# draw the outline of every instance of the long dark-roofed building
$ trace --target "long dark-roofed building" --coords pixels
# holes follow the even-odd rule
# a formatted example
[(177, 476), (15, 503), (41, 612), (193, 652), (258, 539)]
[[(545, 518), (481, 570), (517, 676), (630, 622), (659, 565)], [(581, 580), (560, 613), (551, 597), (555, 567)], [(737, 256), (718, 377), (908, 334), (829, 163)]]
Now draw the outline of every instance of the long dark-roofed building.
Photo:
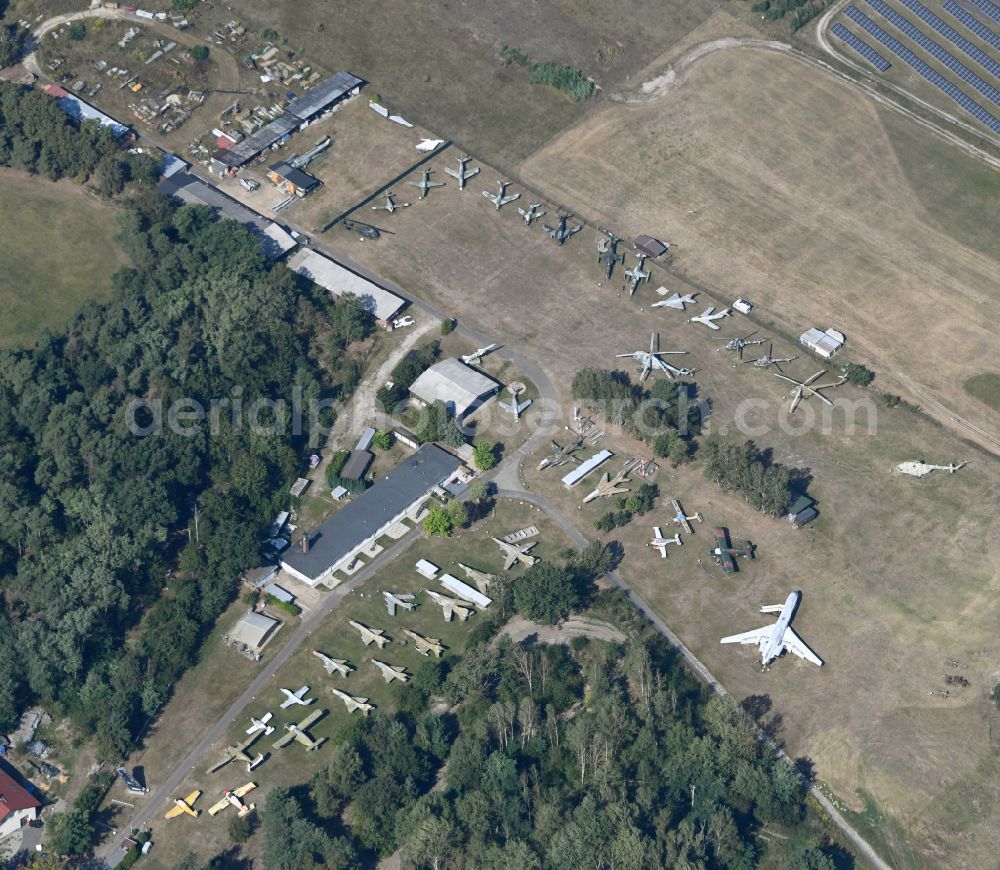
[(462, 464), (459, 459), (433, 444), (426, 444), (404, 460), (384, 477), (305, 537), (281, 556), (281, 568), (312, 587), (324, 581), (328, 587), (336, 584), (328, 579), (340, 568), (350, 565), (358, 554), (377, 540), (388, 528), (408, 515), (414, 517), (426, 498), (438, 487), (454, 478)]

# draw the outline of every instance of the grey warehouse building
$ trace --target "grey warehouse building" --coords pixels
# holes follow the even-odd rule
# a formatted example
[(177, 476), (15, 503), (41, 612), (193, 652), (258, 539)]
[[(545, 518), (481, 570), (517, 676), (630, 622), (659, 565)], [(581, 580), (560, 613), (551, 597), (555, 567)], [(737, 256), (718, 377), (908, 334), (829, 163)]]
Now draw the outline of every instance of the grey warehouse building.
[(335, 571), (350, 564), (359, 553), (377, 540), (388, 528), (408, 515), (414, 515), (434, 489), (450, 480), (463, 464), (459, 459), (433, 444), (426, 444), (404, 460), (383, 478), (323, 523), (307, 539), (307, 548), (292, 547), (281, 556), (281, 568), (312, 587), (330, 577)]

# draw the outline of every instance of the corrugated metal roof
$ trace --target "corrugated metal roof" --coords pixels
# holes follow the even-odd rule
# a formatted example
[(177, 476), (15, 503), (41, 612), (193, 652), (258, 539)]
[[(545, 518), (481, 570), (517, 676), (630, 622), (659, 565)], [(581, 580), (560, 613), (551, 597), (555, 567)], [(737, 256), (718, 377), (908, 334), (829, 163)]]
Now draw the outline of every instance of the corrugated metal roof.
[(428, 404), (441, 400), (459, 419), (463, 417), (483, 398), (493, 394), (499, 390), (500, 384), (477, 370), (466, 365), (456, 358), (449, 358), (436, 363), (421, 374), (410, 388), (411, 395)]
[(301, 121), (309, 119), (319, 112), (327, 108), (357, 86), (363, 84), (363, 80), (349, 73), (341, 71), (310, 89), (302, 96), (290, 102), (286, 107), (286, 112)]
[(212, 157), (228, 167), (237, 167), (243, 165), (252, 159), (259, 153), (296, 129), (300, 122), (297, 118), (284, 114), (261, 128), (233, 147), (219, 150)]
[(376, 319), (384, 321), (390, 319), (404, 306), (405, 300), (334, 261), (312, 250), (302, 249), (288, 263), (288, 267), (300, 275), (312, 281), (337, 296), (349, 292), (358, 296)]

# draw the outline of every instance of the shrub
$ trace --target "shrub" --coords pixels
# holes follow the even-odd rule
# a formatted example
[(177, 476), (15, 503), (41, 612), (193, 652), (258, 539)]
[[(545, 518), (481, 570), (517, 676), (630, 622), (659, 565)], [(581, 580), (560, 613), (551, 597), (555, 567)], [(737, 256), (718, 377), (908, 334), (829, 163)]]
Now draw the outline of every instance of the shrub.
[(85, 39), (87, 34), (87, 29), (85, 24), (81, 21), (74, 21), (69, 26), (67, 30), (67, 37), (73, 41), (81, 41)]
[(617, 511), (608, 511), (595, 522), (595, 526), (599, 531), (608, 532), (618, 527), (624, 526), (630, 522), (632, 518), (632, 513), (625, 509)]
[(594, 84), (585, 77), (582, 72), (567, 65), (558, 65), (550, 61), (531, 63), (531, 82), (550, 86), (565, 93), (575, 102), (581, 102), (592, 96), (596, 89)]
[(442, 336), (448, 336), (455, 328), (456, 324), (454, 318), (445, 318), (441, 323), (440, 331)]
[(442, 507), (433, 507), (428, 513), (424, 521), (423, 527), (427, 533), (435, 536), (446, 537), (450, 536), (453, 526), (453, 521), (448, 511)]
[(373, 439), (373, 446), (380, 451), (385, 451), (391, 449), (395, 441), (395, 437), (391, 431), (387, 430), (383, 430), (376, 433)]
[(339, 480), (339, 477), (349, 457), (349, 451), (341, 450), (333, 454), (328, 463), (325, 474), (328, 483), (332, 486), (336, 486), (335, 480)]
[(567, 615), (577, 602), (577, 594), (572, 574), (564, 568), (545, 562), (539, 562), (527, 569), (524, 574), (514, 582), (514, 605), (517, 612), (534, 621), (547, 624), (554, 624)]
[(994, 702), (998, 709), (1000, 709), (1000, 681), (994, 687), (990, 697)]
[(484, 471), (494, 468), (497, 462), (496, 453), (496, 445), (488, 442), (480, 442), (475, 445), (473, 452), (474, 463), (477, 469)]
[(843, 372), (849, 381), (861, 387), (866, 387), (874, 380), (875, 374), (873, 371), (862, 365), (851, 362), (847, 362), (843, 367)]
[(286, 602), (281, 600), (270, 594), (268, 594), (266, 598), (267, 603), (277, 609), (294, 616), (301, 615), (301, 608), (292, 602)]
[(207, 60), (209, 56), (209, 47), (202, 45), (195, 45), (190, 48), (189, 52), (196, 61), (202, 62)]

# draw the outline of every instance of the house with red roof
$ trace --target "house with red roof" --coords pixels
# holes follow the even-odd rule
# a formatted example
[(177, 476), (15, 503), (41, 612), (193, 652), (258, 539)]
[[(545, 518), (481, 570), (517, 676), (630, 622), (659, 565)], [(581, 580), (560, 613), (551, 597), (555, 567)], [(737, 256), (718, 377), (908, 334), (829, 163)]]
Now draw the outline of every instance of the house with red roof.
[(38, 818), (38, 813), (41, 803), (2, 769), (0, 769), (0, 839), (8, 836)]

